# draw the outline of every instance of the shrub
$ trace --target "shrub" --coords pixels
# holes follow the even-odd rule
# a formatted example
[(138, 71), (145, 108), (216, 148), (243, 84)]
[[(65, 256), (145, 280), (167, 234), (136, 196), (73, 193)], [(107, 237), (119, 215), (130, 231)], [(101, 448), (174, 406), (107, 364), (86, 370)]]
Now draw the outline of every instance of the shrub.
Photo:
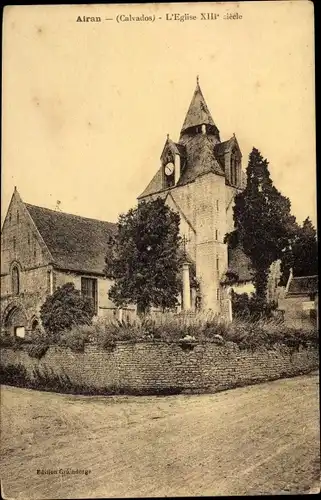
[(158, 340), (169, 343), (174, 342), (181, 343), (189, 337), (198, 341), (210, 341), (222, 345), (226, 342), (233, 342), (241, 348), (257, 349), (264, 347), (270, 347), (277, 343), (282, 343), (289, 346), (305, 345), (309, 343), (318, 344), (318, 334), (316, 329), (310, 329), (306, 328), (299, 331), (288, 327), (274, 318), (254, 320), (237, 318), (231, 322), (226, 321), (209, 311), (196, 314), (163, 314), (159, 316), (147, 316), (121, 322), (104, 318), (87, 328), (91, 331), (90, 337), (104, 348), (112, 348), (116, 341), (127, 340), (127, 341)]
[(233, 317), (238, 318), (245, 319), (249, 321), (257, 321), (261, 319), (268, 319), (272, 317), (273, 313), (277, 307), (277, 304), (274, 302), (268, 303), (264, 302), (261, 298), (254, 295), (250, 296), (246, 293), (240, 294), (232, 293), (232, 299)]
[(6, 366), (0, 366), (0, 376), (1, 384), (11, 385), (16, 386), (28, 387), (30, 384), (30, 378), (25, 367), (20, 363), (16, 365), (9, 364)]
[(89, 341), (92, 330), (91, 325), (78, 325), (80, 326), (75, 326), (70, 330), (66, 330), (62, 332), (57, 343), (61, 346), (68, 347), (74, 351), (80, 352), (84, 351), (85, 344)]
[(13, 349), (14, 350), (18, 350), (23, 348), (23, 346), (26, 342), (27, 341), (23, 338), (22, 338), (7, 334), (0, 336), (0, 347), (9, 347)]
[(58, 340), (60, 333), (66, 330), (70, 330), (74, 326), (82, 325), (84, 324), (89, 325), (92, 321), (94, 314), (94, 308), (91, 300), (82, 296), (80, 291), (76, 290), (73, 283), (67, 283), (56, 290), (52, 296), (48, 296), (41, 308), (40, 313), (42, 324), (51, 341), (55, 342)]
[(49, 345), (47, 344), (34, 344), (30, 343), (32, 344), (26, 345), (25, 349), (29, 356), (32, 357), (39, 359), (41, 359), (46, 353), (48, 349)]

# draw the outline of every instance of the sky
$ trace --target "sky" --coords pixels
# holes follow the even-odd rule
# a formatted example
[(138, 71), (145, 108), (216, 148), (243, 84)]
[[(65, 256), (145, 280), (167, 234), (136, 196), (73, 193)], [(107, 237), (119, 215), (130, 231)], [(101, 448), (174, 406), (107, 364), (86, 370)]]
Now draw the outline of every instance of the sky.
[[(2, 149), (2, 220), (5, 214), (15, 185), (25, 202), (54, 209), (59, 199), (62, 211), (113, 222), (136, 203), (136, 199), (159, 168), (161, 154), (167, 134), (176, 142), (199, 76), (201, 89), (223, 141), (236, 134), (243, 156), (243, 169), (246, 168), (249, 153), (254, 145), (268, 159), (271, 176), (277, 188), (291, 200), (293, 212), (299, 223), (309, 215), (316, 226), (316, 189), (313, 3), (304, 1), (269, 2), (120, 5), (10, 6), (5, 8), (3, 36)], [(117, 21), (117, 15), (155, 16), (155, 21)], [(194, 15), (198, 19), (185, 22), (165, 19), (175, 13)], [(75, 22), (79, 16), (101, 16), (102, 22)], [(201, 21), (201, 13), (219, 14), (217, 20)], [(239, 19), (224, 19), (225, 14), (238, 14)]]

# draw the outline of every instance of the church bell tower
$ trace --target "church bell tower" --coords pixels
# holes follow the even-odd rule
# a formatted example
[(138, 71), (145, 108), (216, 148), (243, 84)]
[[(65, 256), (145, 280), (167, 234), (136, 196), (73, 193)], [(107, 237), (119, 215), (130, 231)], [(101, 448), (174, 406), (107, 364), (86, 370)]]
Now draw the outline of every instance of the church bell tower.
[(168, 134), (161, 155), (159, 169), (144, 191), (139, 197), (137, 201), (152, 199), (158, 196), (162, 197), (171, 208), (180, 214), (180, 235), (186, 239), (186, 254), (190, 263), (195, 270), (198, 283), (199, 281), (202, 308), (210, 309), (219, 314), (221, 309), (221, 279), (228, 267), (227, 247), (224, 241), (225, 234), (233, 229), (231, 222), (232, 199), (241, 187), (241, 153), (235, 136), (221, 143), (219, 130), (214, 121), (205, 100), (197, 77), (196, 86), (182, 126), (178, 142), (173, 141)]

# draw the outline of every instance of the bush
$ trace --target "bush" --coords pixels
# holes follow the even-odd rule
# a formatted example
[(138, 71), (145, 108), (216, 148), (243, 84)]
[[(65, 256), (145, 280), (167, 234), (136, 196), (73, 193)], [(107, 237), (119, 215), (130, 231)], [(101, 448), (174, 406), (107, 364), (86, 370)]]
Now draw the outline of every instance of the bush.
[[(210, 311), (193, 314), (179, 313), (181, 314), (168, 313), (157, 316), (145, 316), (141, 318), (137, 317), (120, 322), (115, 319), (99, 318), (90, 325), (81, 325), (61, 332), (57, 339), (56, 344), (80, 352), (84, 350), (86, 343), (91, 342), (97, 343), (101, 347), (108, 350), (114, 349), (117, 341), (139, 342), (148, 340), (153, 341), (162, 341), (168, 343), (177, 343), (183, 347), (193, 346), (197, 342), (211, 342), (223, 346), (228, 342), (232, 342), (242, 349), (252, 349), (271, 348), (276, 344), (283, 344), (293, 349), (309, 345), (318, 346), (318, 330), (314, 327), (303, 327), (299, 330), (288, 326), (272, 317), (268, 319), (264, 318), (255, 321), (254, 319), (235, 318), (232, 322), (228, 322)], [(45, 355), (49, 342), (39, 336), (39, 343), (30, 342), (24, 346), (24, 341), (11, 338), (9, 347), (17, 345), (19, 349), (25, 348), (29, 355), (39, 359)]]
[(46, 353), (48, 349), (49, 345), (47, 344), (28, 344), (30, 345), (26, 345), (25, 349), (29, 356), (32, 357), (39, 359), (41, 359)]
[(70, 330), (65, 330), (67, 331), (62, 332), (57, 343), (61, 346), (68, 347), (74, 351), (80, 352), (84, 351), (85, 345), (90, 339), (91, 331), (92, 333), (92, 328), (88, 325), (78, 325), (80, 326), (74, 327)]
[(257, 321), (261, 319), (268, 319), (272, 317), (273, 313), (276, 310), (277, 306), (276, 302), (266, 303), (260, 298), (255, 295), (250, 296), (246, 293), (240, 294), (232, 293), (232, 301), (233, 317), (238, 318), (245, 319), (249, 321)]
[(10, 364), (6, 366), (0, 366), (0, 376), (1, 384), (11, 385), (16, 386), (28, 387), (30, 383), (30, 379), (26, 369), (23, 365), (19, 363), (20, 364), (14, 365)]
[(73, 283), (67, 283), (56, 290), (52, 296), (48, 296), (41, 308), (40, 313), (42, 324), (47, 334), (50, 338), (50, 341), (55, 342), (58, 340), (60, 333), (66, 330), (70, 330), (73, 326), (77, 326), (85, 324), (89, 325), (92, 321), (94, 314), (94, 308), (91, 300), (82, 296), (80, 291), (76, 290)]
[(27, 341), (23, 338), (22, 338), (7, 334), (0, 336), (0, 347), (9, 347), (13, 349), (14, 350), (18, 350), (23, 348), (23, 346), (26, 342)]
[(289, 327), (274, 318), (253, 320), (237, 318), (230, 323), (210, 312), (196, 314), (165, 314), (158, 316), (146, 316), (141, 319), (137, 318), (123, 322), (103, 318), (93, 325), (86, 328), (91, 332), (88, 337), (104, 348), (109, 349), (114, 347), (116, 341), (128, 341), (157, 340), (169, 343), (178, 342), (182, 345), (186, 345), (186, 339), (192, 339), (192, 342), (212, 342), (222, 345), (227, 342), (233, 342), (241, 348), (257, 349), (264, 347), (269, 348), (276, 344), (283, 344), (296, 347), (309, 344), (318, 345), (318, 333), (316, 329), (303, 328), (298, 330)]

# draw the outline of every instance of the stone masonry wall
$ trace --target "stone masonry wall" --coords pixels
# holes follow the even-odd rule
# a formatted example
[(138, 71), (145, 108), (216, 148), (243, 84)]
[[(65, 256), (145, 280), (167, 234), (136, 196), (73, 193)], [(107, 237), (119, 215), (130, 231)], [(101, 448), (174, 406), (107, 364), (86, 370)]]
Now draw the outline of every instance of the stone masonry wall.
[(23, 350), (2, 349), (1, 366), (23, 364), (31, 374), (34, 366), (42, 370), (49, 370), (62, 375), (67, 375), (72, 381), (99, 389), (115, 388), (134, 391), (164, 391), (172, 389), (188, 392), (215, 392), (233, 387), (307, 373), (317, 368), (319, 360), (318, 349), (311, 347), (292, 350), (284, 346), (277, 346), (273, 349), (264, 349), (255, 351), (241, 350), (232, 342), (222, 346), (208, 342), (195, 344), (193, 350), (183, 349), (178, 342), (169, 344), (162, 342), (118, 342), (112, 351), (103, 350), (94, 344), (87, 345), (83, 353), (76, 353), (67, 348), (51, 346), (41, 360), (33, 359)]

